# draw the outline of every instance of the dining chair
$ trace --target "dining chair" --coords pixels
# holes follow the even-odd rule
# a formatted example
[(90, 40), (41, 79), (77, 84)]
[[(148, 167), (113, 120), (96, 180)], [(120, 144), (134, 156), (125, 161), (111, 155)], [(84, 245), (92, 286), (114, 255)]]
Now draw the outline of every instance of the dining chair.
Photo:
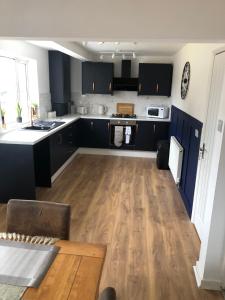
[(57, 238), (67, 240), (69, 239), (70, 223), (70, 218), (71, 210), (70, 205), (66, 204), (51, 202), (31, 200), (11, 199), (7, 205), (7, 218), (6, 222), (7, 232), (25, 234), (23, 235), (39, 236), (37, 235)]
[(100, 296), (99, 300), (116, 300), (116, 293), (115, 289), (111, 287), (108, 287), (104, 289)]

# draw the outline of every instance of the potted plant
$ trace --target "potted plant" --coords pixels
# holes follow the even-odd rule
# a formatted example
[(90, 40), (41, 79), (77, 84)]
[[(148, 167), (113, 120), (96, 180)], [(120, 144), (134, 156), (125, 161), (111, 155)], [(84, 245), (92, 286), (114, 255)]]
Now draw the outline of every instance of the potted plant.
[(18, 101), (16, 106), (17, 114), (17, 121), (18, 123), (22, 123), (22, 108), (19, 102)]
[(38, 105), (36, 103), (32, 103), (32, 116), (35, 120), (38, 116)]
[(1, 119), (2, 127), (5, 128), (6, 127), (5, 120), (5, 110), (2, 109), (1, 104), (0, 106), (0, 111)]

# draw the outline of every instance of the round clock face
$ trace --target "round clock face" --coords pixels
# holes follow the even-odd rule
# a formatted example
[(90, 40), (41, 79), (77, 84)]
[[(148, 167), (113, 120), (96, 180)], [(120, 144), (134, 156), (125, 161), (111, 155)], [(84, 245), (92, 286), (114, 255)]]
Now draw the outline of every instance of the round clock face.
[(187, 94), (190, 80), (190, 63), (188, 62), (187, 61), (184, 67), (182, 76), (181, 85), (181, 98), (184, 99), (185, 99)]

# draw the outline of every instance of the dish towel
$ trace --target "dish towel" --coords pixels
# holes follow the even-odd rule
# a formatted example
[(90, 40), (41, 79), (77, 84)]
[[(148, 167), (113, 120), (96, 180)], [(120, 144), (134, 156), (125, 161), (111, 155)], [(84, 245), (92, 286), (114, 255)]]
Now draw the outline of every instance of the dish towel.
[(114, 129), (114, 145), (119, 148), (120, 147), (121, 147), (123, 140), (123, 126), (115, 126)]
[(130, 143), (131, 133), (131, 126), (126, 126), (125, 131), (125, 143), (128, 144)]

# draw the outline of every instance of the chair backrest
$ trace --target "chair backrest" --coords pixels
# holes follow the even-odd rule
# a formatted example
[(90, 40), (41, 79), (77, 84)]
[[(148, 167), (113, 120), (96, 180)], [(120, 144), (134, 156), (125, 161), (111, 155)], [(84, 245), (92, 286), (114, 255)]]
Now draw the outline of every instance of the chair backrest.
[(32, 200), (10, 199), (7, 205), (7, 232), (13, 232), (33, 236), (38, 235), (43, 236), (56, 237), (62, 239), (69, 239), (70, 221), (70, 205), (58, 203)]

